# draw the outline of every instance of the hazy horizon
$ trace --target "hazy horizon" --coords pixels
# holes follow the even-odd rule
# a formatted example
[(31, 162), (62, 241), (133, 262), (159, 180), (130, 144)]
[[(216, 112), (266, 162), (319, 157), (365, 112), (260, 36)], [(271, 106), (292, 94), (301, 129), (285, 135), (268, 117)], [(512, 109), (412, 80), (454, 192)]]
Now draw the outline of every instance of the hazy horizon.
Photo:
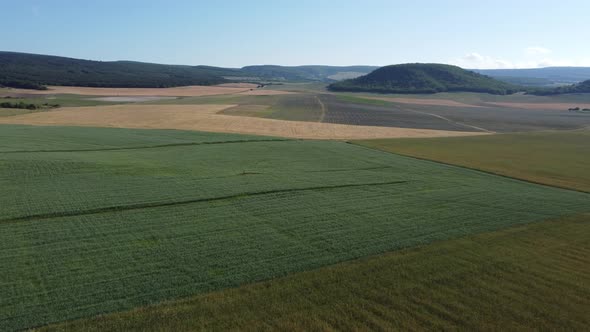
[[(314, 66), (351, 67), (361, 66), (374, 67), (380, 67), (394, 65), (416, 63), (429, 64), (424, 62), (414, 62), (394, 63), (383, 65), (369, 65), (360, 63), (356, 64), (337, 65), (317, 63), (313, 63), (296, 65), (287, 65), (272, 63), (262, 63), (248, 64), (243, 66), (237, 67), (216, 66), (207, 64), (193, 64), (171, 63), (140, 61), (132, 59), (104, 60), (97, 59), (75, 58), (65, 55), (47, 54), (23, 52), (8, 50), (0, 50), (0, 52), (8, 52), (28, 54), (38, 55), (55, 56), (83, 60), (107, 62), (137, 62), (170, 65), (203, 66), (207, 66), (232, 69), (240, 69), (244, 67), (255, 66), (271, 66), (294, 67)], [(465, 69), (482, 70), (504, 70), (521, 69), (525, 70), (530, 69), (559, 68), (586, 68), (590, 67), (590, 63), (589, 65), (571, 66), (563, 65), (565, 66), (553, 65), (542, 67), (505, 68), (475, 68), (461, 67)], [(430, 63), (436, 64), (434, 61)]]
[(17, 32), (4, 35), (2, 46), (4, 51), (44, 54), (100, 61), (122, 60), (183, 65), (204, 65), (235, 68), (265, 64), (291, 66), (306, 65), (331, 65), (336, 66), (359, 65), (380, 66), (404, 63), (447, 63), (470, 69), (501, 69), (564, 66), (590, 66), (590, 45), (579, 40), (579, 31), (590, 31), (590, 24), (584, 14), (590, 11), (590, 3), (583, 1), (568, 1), (557, 3), (540, 3), (536, 1), (477, 3), (461, 0), (444, 4), (433, 1), (418, 1), (412, 4), (396, 1), (369, 0), (360, 5), (355, 1), (325, 1), (321, 3), (306, 0), (293, 3), (285, 1), (227, 2), (223, 4), (213, 4), (194, 1), (123, 1), (106, 0), (99, 3), (82, 3), (66, 0), (46, 2), (36, 0), (10, 1), (0, 0), (5, 12), (11, 12), (0, 23), (0, 29)]

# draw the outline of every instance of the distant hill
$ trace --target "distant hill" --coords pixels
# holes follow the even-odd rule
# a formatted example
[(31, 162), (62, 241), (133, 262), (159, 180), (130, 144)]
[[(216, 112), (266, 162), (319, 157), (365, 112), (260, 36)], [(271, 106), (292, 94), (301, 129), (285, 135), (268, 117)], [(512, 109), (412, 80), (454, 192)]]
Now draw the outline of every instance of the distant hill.
[(575, 84), (566, 86), (562, 86), (554, 88), (549, 88), (533, 89), (528, 91), (529, 94), (540, 95), (556, 95), (561, 94), (584, 93), (590, 93), (590, 80), (588, 80)]
[(590, 67), (548, 67), (544, 68), (520, 69), (502, 69), (480, 70), (473, 70), (473, 71), (501, 80), (515, 84), (534, 86), (547, 86), (566, 85), (578, 83), (590, 79)]
[(28, 88), (40, 87), (46, 85), (64, 85), (98, 87), (167, 87), (193, 85), (208, 85), (224, 83), (229, 81), (222, 76), (235, 74), (237, 70), (203, 66), (190, 66), (166, 65), (126, 61), (107, 62), (83, 60), (62, 57), (8, 52), (0, 52), (0, 85)]
[(6, 86), (19, 88), (40, 89), (47, 85), (61, 85), (99, 87), (168, 87), (194, 85), (210, 85), (236, 81), (251, 81), (258, 82), (269, 81), (292, 82), (306, 82), (313, 81), (332, 82), (341, 79), (361, 76), (377, 68), (369, 66), (351, 66), (347, 67), (327, 66), (302, 66), (290, 67), (265, 65), (261, 66), (249, 66), (238, 69), (203, 66), (170, 65), (125, 61), (112, 61), (108, 62), (84, 60), (54, 56), (9, 52), (0, 52), (0, 86)]
[(337, 81), (344, 78), (351, 78), (361, 76), (371, 72), (379, 67), (372, 66), (323, 66), (319, 65), (295, 66), (257, 65), (259, 66), (246, 66), (241, 69), (242, 74), (246, 76), (253, 76), (260, 79), (297, 82), (312, 81)]
[(494, 94), (510, 94), (516, 92), (519, 88), (511, 84), (504, 82), (454, 66), (439, 64), (418, 64), (411, 64), (393, 65), (380, 68), (364, 76), (331, 84), (328, 88), (334, 91), (351, 91), (385, 93), (432, 93), (453, 91), (484, 92)]

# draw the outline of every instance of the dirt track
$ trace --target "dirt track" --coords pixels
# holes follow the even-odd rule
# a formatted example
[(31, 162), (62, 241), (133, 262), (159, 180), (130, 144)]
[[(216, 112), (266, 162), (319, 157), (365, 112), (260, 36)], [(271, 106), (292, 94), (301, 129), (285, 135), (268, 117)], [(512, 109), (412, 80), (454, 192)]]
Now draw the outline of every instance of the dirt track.
[(250, 134), (309, 139), (358, 139), (381, 138), (410, 137), (433, 137), (480, 135), (482, 133), (388, 127), (342, 125), (338, 124), (289, 121), (217, 114), (221, 111), (236, 105), (118, 105), (114, 106), (66, 108), (52, 111), (0, 118), (0, 123), (9, 124), (55, 125), (133, 128), (194, 130), (203, 131)]

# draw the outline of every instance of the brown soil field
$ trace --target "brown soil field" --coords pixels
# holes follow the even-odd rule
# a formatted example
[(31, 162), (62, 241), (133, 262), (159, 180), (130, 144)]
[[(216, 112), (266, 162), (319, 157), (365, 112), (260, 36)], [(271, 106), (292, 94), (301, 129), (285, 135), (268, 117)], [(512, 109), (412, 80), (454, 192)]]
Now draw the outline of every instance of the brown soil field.
[(369, 99), (386, 101), (398, 103), (411, 104), (421, 105), (438, 106), (461, 107), (467, 107), (480, 108), (485, 106), (482, 106), (467, 104), (451, 100), (441, 99), (431, 99), (409, 98), (385, 97), (364, 97)]
[(479, 135), (483, 133), (435, 130), (387, 127), (343, 125), (339, 124), (290, 121), (226, 115), (217, 113), (236, 105), (116, 105), (114, 106), (84, 107), (73, 107), (44, 112), (0, 118), (0, 123), (7, 124), (52, 125), (107, 127), (193, 130), (215, 132), (250, 134), (307, 139), (359, 139), (382, 138), (411, 137), (434, 137)]
[(505, 102), (489, 102), (486, 104), (511, 108), (532, 109), (555, 110), (562, 110), (566, 111), (571, 108), (579, 107), (583, 109), (586, 108), (590, 109), (590, 104), (578, 104), (574, 102), (570, 103), (527, 103)]
[(93, 96), (163, 96), (180, 97), (201, 96), (227, 94), (234, 94), (242, 92), (249, 91), (250, 88), (242, 87), (206, 86), (192, 86), (168, 88), (104, 88), (82, 87), (58, 86), (51, 86), (46, 90), (38, 90), (8, 89), (2, 93), (6, 95), (42, 95), (65, 94), (71, 94)]

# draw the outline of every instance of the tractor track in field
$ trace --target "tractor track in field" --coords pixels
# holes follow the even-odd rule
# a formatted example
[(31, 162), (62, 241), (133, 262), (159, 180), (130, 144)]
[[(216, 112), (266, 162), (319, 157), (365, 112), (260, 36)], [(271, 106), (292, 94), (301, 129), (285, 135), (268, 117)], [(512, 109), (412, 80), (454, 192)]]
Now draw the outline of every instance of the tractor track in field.
[(431, 113), (420, 111), (414, 110), (409, 108), (406, 110), (416, 113), (431, 116), (448, 122), (455, 125), (474, 129), (488, 133), (493, 134), (496, 132), (492, 131), (491, 131), (484, 128), (467, 124), (462, 122), (458, 122), (450, 119), (443, 116)]
[(111, 148), (89, 149), (76, 149), (54, 150), (28, 150), (6, 151), (0, 151), (0, 154), (9, 154), (32, 153), (57, 153), (80, 152), (93, 152), (112, 151), (131, 150), (154, 149), (170, 147), (195, 146), (202, 145), (232, 144), (247, 143), (274, 142), (292, 141), (287, 139), (262, 139), (258, 140), (242, 140), (226, 141), (204, 142), (175, 143), (168, 144), (144, 146), (130, 147), (115, 147)]
[(368, 183), (349, 184), (328, 186), (322, 186), (298, 188), (280, 189), (270, 190), (255, 192), (247, 192), (224, 196), (176, 201), (162, 202), (140, 203), (134, 204), (113, 206), (77, 211), (67, 211), (44, 213), (4, 219), (0, 219), (0, 224), (28, 221), (51, 219), (63, 217), (68, 217), (98, 214), (136, 210), (151, 208), (176, 206), (207, 202), (220, 201), (260, 196), (272, 194), (310, 191), (321, 190), (328, 190), (346, 188), (372, 186), (381, 186), (407, 183), (412, 181), (404, 180), (402, 181), (376, 182)]

